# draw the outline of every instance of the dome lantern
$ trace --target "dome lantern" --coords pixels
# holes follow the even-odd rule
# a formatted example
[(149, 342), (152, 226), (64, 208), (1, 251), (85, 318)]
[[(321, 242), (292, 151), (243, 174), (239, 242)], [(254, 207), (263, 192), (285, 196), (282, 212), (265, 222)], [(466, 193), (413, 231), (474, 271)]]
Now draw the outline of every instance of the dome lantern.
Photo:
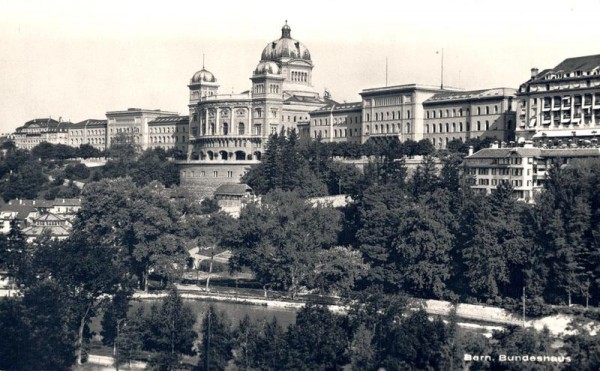
[(281, 38), (291, 38), (291, 29), (288, 25), (286, 19), (285, 24), (282, 28), (282, 34)]

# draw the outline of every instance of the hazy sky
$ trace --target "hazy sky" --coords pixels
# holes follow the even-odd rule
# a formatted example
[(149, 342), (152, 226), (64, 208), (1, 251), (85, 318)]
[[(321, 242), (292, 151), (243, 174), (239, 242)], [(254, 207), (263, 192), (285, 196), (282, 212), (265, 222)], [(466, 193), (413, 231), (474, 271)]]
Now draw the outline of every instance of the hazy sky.
[(385, 85), (385, 59), (389, 61), (389, 85), (409, 83), (440, 84), (440, 55), (435, 52), (444, 48), (444, 85), (470, 89), (517, 86), (529, 78), (531, 67), (551, 68), (567, 57), (600, 54), (599, 32), (600, 0), (540, 1), (512, 0), (480, 1), (326, 1), (270, 1), (176, 1), (22, 1), (0, 0), (0, 133), (10, 132), (30, 119), (49, 116), (77, 122), (87, 118), (105, 118), (105, 111), (132, 107), (171, 110), (187, 115), (188, 83), (192, 75), (202, 67), (202, 54), (206, 54), (206, 67), (217, 76), (221, 93), (239, 92), (249, 89), (251, 75), (266, 44), (280, 37), (282, 25), (287, 18), (294, 37), (309, 47), (314, 64), (313, 83), (319, 92), (328, 87), (335, 100), (358, 101), (361, 89)]

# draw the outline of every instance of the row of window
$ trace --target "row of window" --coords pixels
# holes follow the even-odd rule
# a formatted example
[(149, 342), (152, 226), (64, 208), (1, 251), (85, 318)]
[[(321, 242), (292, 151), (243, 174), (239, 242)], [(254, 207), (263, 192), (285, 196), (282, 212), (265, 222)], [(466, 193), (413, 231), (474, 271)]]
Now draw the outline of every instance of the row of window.
[[(459, 132), (463, 132), (463, 123), (459, 121), (458, 126), (455, 122), (450, 125), (449, 123), (441, 124), (443, 123), (435, 124), (425, 124), (425, 133), (440, 133)], [(482, 130), (486, 131), (490, 129), (490, 124), (487, 119), (483, 125), (481, 121), (477, 121), (475, 129), (477, 131), (482, 131)], [(471, 131), (470, 123), (468, 121), (466, 124), (466, 130), (467, 132)]]
[[(103, 129), (87, 129), (87, 135), (105, 135), (106, 131)], [(69, 130), (69, 134), (72, 135), (84, 135), (85, 130), (79, 129), (81, 130)]]
[[(361, 123), (361, 117), (359, 116), (352, 116), (348, 117), (347, 116), (343, 117), (334, 117), (333, 119), (333, 123), (334, 125), (339, 124), (356, 124)], [(328, 125), (328, 120), (329, 119), (326, 118), (322, 119), (313, 119), (313, 125), (316, 126)]]
[[(205, 177), (207, 176), (205, 171), (201, 171), (197, 172), (193, 171), (188, 172), (183, 170), (183, 174), (182, 172), (183, 177), (192, 178), (201, 177)], [(220, 176), (218, 171), (212, 171), (212, 177), (216, 178)], [(227, 171), (226, 177), (229, 178), (233, 178), (233, 171)]]
[[(390, 97), (382, 97), (373, 99), (374, 106), (378, 107), (381, 106), (387, 106), (398, 105), (402, 103), (401, 101), (401, 97), (399, 96), (394, 96)], [(403, 103), (410, 103), (412, 100), (410, 95), (405, 95), (403, 98)]]
[[(153, 143), (179, 143), (180, 141), (178, 136), (150, 136), (150, 142)], [(186, 138), (187, 137), (183, 136), (181, 138), (181, 142), (186, 142)]]
[[(475, 168), (471, 169), (471, 170), (474, 175), (476, 170), (479, 175), (489, 175), (491, 172), (491, 175), (502, 175), (519, 176), (523, 176), (523, 169), (521, 168)], [(527, 175), (530, 175), (532, 169), (527, 169)]]
[[(489, 179), (478, 179), (477, 182), (478, 185), (486, 186), (493, 185), (491, 186), (496, 186), (503, 183), (507, 183), (510, 181), (506, 179), (491, 179), (491, 183)], [(513, 187), (522, 187), (523, 185), (523, 181), (521, 180), (511, 180), (510, 183)], [(527, 181), (527, 185), (531, 187), (531, 181)], [(474, 184), (474, 180), (473, 180), (469, 183)]]
[[(382, 125), (375, 124), (373, 127), (373, 134), (378, 134), (397, 133), (402, 134), (402, 123), (396, 123), (398, 124), (391, 123), (393, 124), (380, 124)], [(404, 133), (409, 134), (411, 131), (410, 122), (405, 123), (405, 129)], [(368, 136), (370, 127), (368, 124), (366, 127), (366, 133)]]
[[(403, 118), (401, 116), (401, 111), (394, 111), (388, 112), (390, 111), (386, 112), (376, 112), (375, 115), (375, 121), (394, 120)], [(411, 111), (407, 109), (405, 112), (406, 112), (405, 117), (407, 119), (411, 119)], [(370, 114), (368, 112), (366, 115), (366, 120), (371, 122), (370, 118)]]
[[(335, 129), (333, 133), (334, 133), (334, 138), (355, 137), (357, 137), (361, 135), (361, 130), (357, 128), (353, 128), (355, 129)], [(313, 133), (314, 138), (322, 138), (327, 138), (328, 132), (327, 130), (321, 131), (323, 130), (315, 130)], [(323, 137), (323, 133), (325, 136)]]
[(71, 145), (74, 146), (72, 145), (78, 146), (78, 145), (86, 143), (91, 144), (105, 144), (105, 138), (87, 138), (87, 141), (82, 138), (71, 138)]
[(308, 73), (306, 72), (295, 71), (291, 71), (291, 81), (300, 82), (308, 82)]
[[(433, 119), (438, 118), (459, 117), (463, 117), (463, 109), (459, 108), (458, 110), (454, 108), (453, 110), (448, 109), (442, 110), (443, 109), (435, 110), (426, 110), (426, 118), (428, 119), (432, 118)], [(490, 106), (485, 106), (482, 112), (482, 107), (476, 107), (476, 115), (482, 115), (483, 111), (485, 115), (489, 115), (491, 112)], [(498, 115), (499, 111), (499, 106), (494, 104), (493, 109), (493, 113)], [(470, 113), (470, 108), (466, 108), (466, 113), (467, 117)]]

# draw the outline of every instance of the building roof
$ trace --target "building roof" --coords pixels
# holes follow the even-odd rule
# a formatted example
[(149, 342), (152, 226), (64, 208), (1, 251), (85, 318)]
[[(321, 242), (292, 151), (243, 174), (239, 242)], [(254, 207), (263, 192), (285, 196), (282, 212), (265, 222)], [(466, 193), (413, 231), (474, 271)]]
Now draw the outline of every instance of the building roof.
[(17, 210), (23, 207), (31, 208), (33, 211), (37, 208), (50, 208), (56, 206), (81, 206), (81, 199), (75, 198), (58, 198), (60, 199), (51, 200), (39, 199), (33, 200), (27, 199), (15, 200), (11, 200), (6, 203), (0, 204), (0, 211), (4, 211)]
[[(552, 69), (546, 69), (540, 72), (528, 82), (541, 82), (539, 80), (556, 79), (586, 78), (593, 72), (600, 75), (600, 54), (597, 55), (593, 55), (569, 58), (564, 60)], [(563, 75), (561, 77), (557, 76), (559, 74)], [(581, 73), (578, 77), (577, 73)]]
[(471, 155), (466, 157), (466, 159), (489, 158), (504, 158), (508, 157), (513, 154), (517, 154), (521, 157), (538, 157), (542, 154), (542, 150), (539, 148), (533, 148), (513, 147), (511, 148), (486, 148), (479, 151)]
[(566, 149), (542, 149), (542, 157), (558, 157), (562, 158), (585, 157), (600, 157), (600, 148), (568, 148)]
[(314, 97), (301, 96), (295, 95), (293, 95), (288, 98), (284, 100), (284, 104), (287, 103), (292, 103), (296, 102), (301, 103), (319, 103), (321, 104), (325, 102), (323, 99), (316, 98)]
[(220, 195), (235, 195), (242, 196), (249, 192), (252, 192), (252, 188), (246, 184), (239, 184), (229, 183), (227, 184), (223, 184), (218, 187), (215, 191), (215, 196)]
[(339, 103), (335, 102), (332, 102), (309, 113), (311, 114), (317, 114), (326, 113), (328, 114), (332, 112), (345, 111), (362, 111), (362, 102)]
[(516, 90), (511, 88), (494, 88), (492, 89), (487, 89), (467, 91), (446, 91), (438, 93), (426, 100), (425, 100), (424, 104), (442, 103), (443, 102), (473, 100), (481, 100), (497, 98), (501, 98), (509, 96), (513, 96), (516, 94)]
[(61, 225), (55, 226), (38, 226), (34, 225), (34, 226), (27, 227), (22, 230), (23, 234), (28, 237), (36, 237), (41, 236), (47, 229), (52, 237), (67, 236), (70, 234), (70, 228), (67, 228)]
[(425, 85), (417, 84), (405, 84), (401, 85), (398, 85), (386, 87), (382, 87), (363, 89), (363, 91), (359, 93), (361, 96), (370, 95), (386, 94), (400, 92), (410, 92), (418, 90), (423, 91), (433, 92), (450, 91), (454, 91), (459, 89), (449, 88), (443, 88), (443, 89), (438, 86)]
[(179, 115), (175, 112), (165, 111), (158, 109), (151, 110), (153, 109), (132, 108), (128, 108), (128, 109), (120, 111), (110, 111), (106, 112), (106, 116), (123, 115), (149, 114), (172, 115)]
[(19, 127), (14, 131), (18, 132), (28, 128), (32, 126), (36, 126), (41, 128), (52, 129), (56, 129), (68, 127), (72, 125), (72, 123), (67, 121), (58, 121), (51, 118), (38, 118), (26, 122), (25, 124)]
[(93, 119), (87, 119), (76, 123), (72, 124), (71, 123), (70, 128), (77, 128), (96, 127), (106, 127), (107, 123), (107, 120)]
[(187, 123), (189, 120), (189, 116), (185, 115), (185, 116), (176, 115), (178, 116), (161, 116), (154, 119), (148, 122), (149, 125), (162, 125), (172, 123)]
[(566, 72), (587, 71), (591, 71), (600, 66), (600, 54), (596, 55), (584, 56), (581, 57), (567, 58), (553, 69), (553, 70), (557, 72), (559, 71)]
[(40, 222), (55, 221), (64, 222), (67, 220), (53, 213), (45, 213), (34, 219), (33, 223)]

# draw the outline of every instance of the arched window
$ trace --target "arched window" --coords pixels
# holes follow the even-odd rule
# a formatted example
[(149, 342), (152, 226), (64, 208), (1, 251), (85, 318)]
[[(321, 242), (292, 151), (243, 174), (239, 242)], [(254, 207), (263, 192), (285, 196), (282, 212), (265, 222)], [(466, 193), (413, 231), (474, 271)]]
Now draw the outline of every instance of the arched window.
[(445, 126), (445, 132), (449, 132), (449, 123), (446, 123)]
[(243, 122), (239, 122), (238, 127), (238, 135), (244, 135), (245, 133), (245, 126)]
[(481, 122), (479, 121), (477, 121), (477, 131), (480, 131), (481, 129)]
[(223, 133), (223, 135), (228, 135), (228, 123), (226, 122), (224, 122), (222, 127)]
[(442, 133), (443, 131), (443, 127), (442, 123), (439, 123), (439, 132)]
[(452, 125), (452, 132), (456, 132), (456, 123), (453, 122)]
[(486, 120), (485, 125), (485, 130), (489, 130), (489, 122), (490, 121)]
[(406, 133), (409, 134), (410, 132), (410, 123), (407, 122), (406, 125)]
[(429, 127), (428, 123), (425, 127), (426, 129), (426, 133), (427, 133), (431, 132), (428, 130), (430, 130)]

